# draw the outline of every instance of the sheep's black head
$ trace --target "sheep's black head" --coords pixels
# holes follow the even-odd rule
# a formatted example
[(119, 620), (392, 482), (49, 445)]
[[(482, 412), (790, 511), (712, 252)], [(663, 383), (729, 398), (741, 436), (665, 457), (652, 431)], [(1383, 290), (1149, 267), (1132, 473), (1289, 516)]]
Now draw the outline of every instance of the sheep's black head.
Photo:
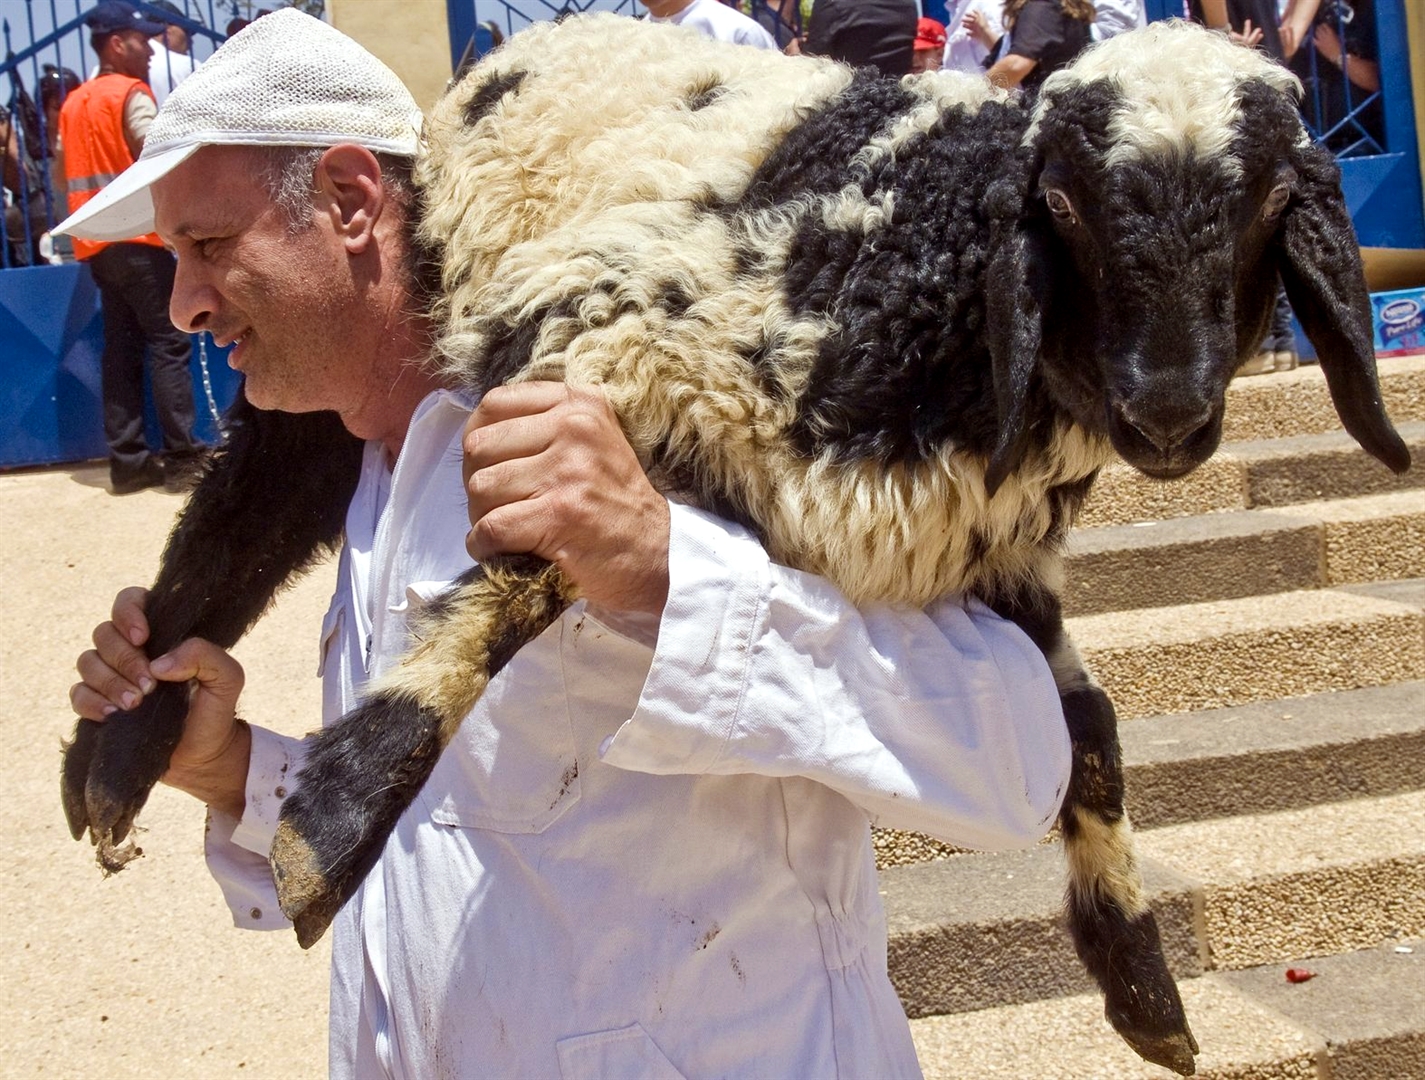
[(1236, 369), (1255, 352), (1270, 320), (1279, 276), (1317, 352), (1343, 425), (1367, 450), (1397, 472), (1409, 467), (1409, 454), (1383, 412), (1375, 370), (1369, 304), (1357, 246), (1332, 159), (1308, 140), (1295, 106), (1295, 77), (1255, 53), (1187, 24), (1160, 24), (1106, 43), (1045, 84), (1026, 142), (1034, 160), (1013, 224), (1005, 223), (991, 271), (992, 347), (1004, 426), (989, 478), (996, 483), (1014, 466), (1024, 437), (1013, 419), (1035, 379), (1082, 426), (1107, 434), (1122, 458), (1150, 476), (1173, 479), (1202, 463), (1219, 444), (1226, 387)]

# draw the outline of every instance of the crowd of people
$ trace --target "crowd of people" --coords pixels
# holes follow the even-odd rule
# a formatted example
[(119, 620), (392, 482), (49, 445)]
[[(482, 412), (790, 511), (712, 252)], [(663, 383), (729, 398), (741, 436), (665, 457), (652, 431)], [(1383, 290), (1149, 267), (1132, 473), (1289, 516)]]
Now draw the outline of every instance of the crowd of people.
[[(104, 405), (113, 491), (123, 493), (157, 485), (185, 489), (200, 449), (192, 437), (192, 408), (177, 403), (191, 395), (183, 345), (166, 325), (167, 255), (155, 237), (138, 237), (110, 246), (73, 243), (48, 231), (55, 220), (98, 189), (73, 186), (85, 178), (113, 176), (139, 155), (143, 132), (164, 100), (196, 67), (185, 13), (169, 0), (153, 0), (167, 18), (154, 22), (120, 0), (97, 5), (89, 23), (97, 62), (84, 82), (71, 70), (46, 64), (38, 83), (39, 105), (22, 92), (12, 115), (0, 107), (0, 141), (6, 197), (4, 266), (25, 266), (78, 259), (90, 265), (101, 291), (106, 329)], [(896, 75), (944, 68), (986, 75), (997, 84), (1033, 92), (1091, 42), (1145, 24), (1144, 0), (951, 0), (947, 24), (922, 14), (918, 0), (816, 0), (802, 35), (791, 39), (785, 51), (822, 55)], [(1184, 0), (1187, 14), (1292, 67), (1307, 85), (1306, 118), (1337, 153), (1380, 152), (1382, 140), (1380, 77), (1372, 0)], [(715, 38), (764, 49), (779, 49), (778, 39), (764, 24), (770, 11), (780, 33), (799, 21), (794, 0), (759, 9), (763, 23), (722, 0), (646, 0), (649, 18), (684, 25)], [(62, 109), (72, 95), (92, 103), (97, 85), (117, 92), (124, 92), (99, 126), (113, 129), (93, 170), (63, 160)], [(1289, 370), (1297, 364), (1289, 307), (1283, 294), (1273, 329), (1244, 374)], [(151, 449), (142, 442), (141, 391), (145, 350), (163, 429), (163, 446)], [(227, 27), (230, 35), (248, 24), (239, 18)], [(142, 18), (126, 30), (101, 29)]]
[[(96, 62), (84, 80), (68, 68), (46, 64), (38, 85), (39, 107), (27, 94), (18, 100), (14, 117), (4, 114), (7, 264), (19, 267), (76, 260), (88, 267), (99, 293), (104, 343), (100, 360), (103, 432), (108, 449), (110, 491), (119, 496), (159, 486), (178, 493), (191, 488), (207, 449), (195, 435), (195, 394), (189, 367), (193, 344), (188, 334), (175, 328), (168, 314), (176, 263), (160, 237), (148, 231), (114, 241), (73, 239), (50, 232), (54, 220), (80, 208), (141, 155), (146, 135), (166, 97), (196, 69), (184, 13), (170, 0), (152, 0), (166, 18), (154, 20), (123, 0), (105, 0), (86, 13), (83, 21)], [(145, 401), (151, 401), (158, 423), (158, 445), (152, 445), (145, 418)]]

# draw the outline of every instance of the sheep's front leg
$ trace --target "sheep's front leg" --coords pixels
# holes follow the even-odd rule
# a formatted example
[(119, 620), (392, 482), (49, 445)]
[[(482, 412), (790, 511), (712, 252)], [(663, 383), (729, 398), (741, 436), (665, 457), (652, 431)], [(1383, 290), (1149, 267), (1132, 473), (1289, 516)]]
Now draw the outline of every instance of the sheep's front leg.
[(490, 560), (466, 573), (444, 597), (425, 611), (413, 631), (414, 644), (398, 666), (375, 686), (362, 704), (335, 724), (314, 736), (294, 794), (285, 801), (270, 857), (281, 908), (292, 921), (303, 949), (316, 942), (377, 860), (391, 831), (426, 781), (440, 755), (492, 679), (519, 650), (557, 620), (576, 597), (572, 586), (554, 565), (532, 556), (509, 556)]
[[(229, 436), (185, 506), (166, 547), (145, 611), (151, 632), (144, 649), (153, 659), (194, 635), (230, 648), (266, 609), (276, 591), (340, 538), (347, 503), (359, 477), (362, 443), (349, 434), (332, 412), (292, 415), (253, 409), (240, 395), (225, 419)], [(161, 778), (181, 737), (188, 708), (188, 686), (161, 682), (133, 711), (115, 713), (103, 725), (81, 719), (63, 757), (60, 798), (74, 839), (88, 831), (102, 869), (111, 874), (141, 852), (126, 838), (153, 785)]]
[(1048, 658), (1055, 675), (1072, 744), (1072, 773), (1059, 819), (1069, 867), (1068, 918), (1077, 953), (1104, 993), (1106, 1017), (1118, 1033), (1146, 1060), (1185, 1075), (1194, 1074), (1198, 1045), (1190, 1030), (1176, 985), (1167, 967), (1155, 919), (1145, 900), (1134, 853), (1131, 829), (1124, 808), (1124, 786), (1114, 707), (1105, 692), (1093, 681), (1064, 630), (1059, 598), (1046, 588), (1029, 587), (993, 606), (1026, 630)]

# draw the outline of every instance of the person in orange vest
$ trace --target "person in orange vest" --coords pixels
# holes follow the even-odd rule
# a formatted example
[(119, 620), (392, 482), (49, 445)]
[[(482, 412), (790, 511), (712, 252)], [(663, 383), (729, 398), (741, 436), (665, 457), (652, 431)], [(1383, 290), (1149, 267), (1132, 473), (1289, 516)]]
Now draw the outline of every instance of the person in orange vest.
[[(175, 274), (175, 260), (155, 233), (116, 242), (74, 240), (75, 255), (90, 268), (100, 292), (105, 342), (101, 361), (104, 429), (109, 449), (111, 490), (119, 495), (161, 485), (175, 491), (190, 486), (205, 448), (193, 438), (194, 412), (190, 337), (171, 323), (168, 310)], [(151, 36), (164, 30), (163, 24), (149, 20), (123, 0), (103, 0), (85, 18), (100, 65), (98, 74), (67, 96), (60, 113), (60, 145), (70, 212), (75, 212), (136, 160), (157, 109), (147, 80)], [(161, 456), (149, 447), (144, 428), (144, 361), (147, 348), (151, 388), (164, 442)]]

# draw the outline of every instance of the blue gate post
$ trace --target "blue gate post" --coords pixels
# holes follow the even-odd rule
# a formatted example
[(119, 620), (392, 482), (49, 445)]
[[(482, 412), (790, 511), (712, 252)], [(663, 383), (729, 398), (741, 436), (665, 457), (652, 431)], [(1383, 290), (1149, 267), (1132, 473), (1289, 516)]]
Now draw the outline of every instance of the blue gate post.
[(1414, 249), (1425, 248), (1425, 203), (1422, 199), (1420, 163), (1411, 79), (1425, 73), (1411, 73), (1405, 0), (1375, 0), (1386, 154), (1341, 159), (1343, 190), (1362, 246)]

